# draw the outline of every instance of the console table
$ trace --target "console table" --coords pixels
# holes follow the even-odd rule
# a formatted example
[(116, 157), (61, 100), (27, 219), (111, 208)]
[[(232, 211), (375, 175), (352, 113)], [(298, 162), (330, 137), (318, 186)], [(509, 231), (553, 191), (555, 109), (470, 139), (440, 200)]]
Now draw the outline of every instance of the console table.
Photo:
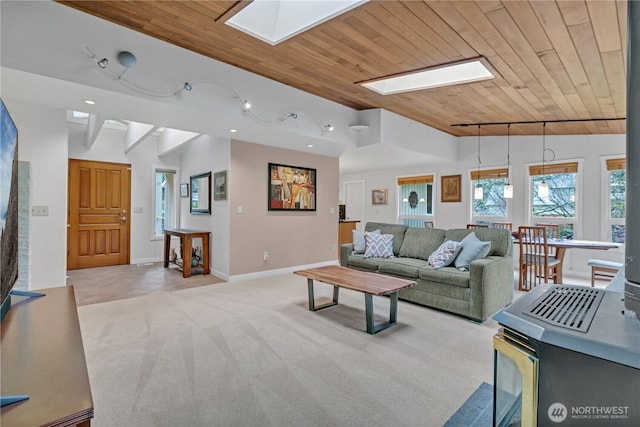
[(39, 290), (46, 296), (24, 300), (20, 297), (12, 297), (12, 306), (1, 325), (1, 390), (3, 396), (28, 395), (29, 399), (2, 407), (0, 414), (0, 425), (16, 427), (26, 426), (70, 426), (89, 427), (93, 416), (93, 403), (79, 323), (73, 286)]
[[(164, 264), (165, 268), (169, 267), (170, 262), (182, 268), (184, 278), (190, 277), (192, 273), (192, 268), (202, 268), (204, 275), (210, 274), (209, 249), (209, 231), (203, 231), (183, 229), (165, 229)], [(182, 263), (170, 261), (170, 246), (171, 236), (176, 236), (180, 238), (181, 257)], [(198, 266), (192, 266), (192, 256), (193, 240), (200, 238), (202, 241), (202, 258)]]

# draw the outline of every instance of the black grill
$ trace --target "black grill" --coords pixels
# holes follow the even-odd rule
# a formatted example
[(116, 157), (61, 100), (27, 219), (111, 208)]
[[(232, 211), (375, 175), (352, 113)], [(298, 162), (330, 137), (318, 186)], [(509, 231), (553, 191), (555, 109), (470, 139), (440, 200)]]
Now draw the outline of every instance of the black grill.
[(565, 285), (551, 288), (527, 307), (523, 313), (534, 318), (553, 325), (581, 332), (587, 332), (597, 311), (604, 294), (604, 290), (577, 286)]

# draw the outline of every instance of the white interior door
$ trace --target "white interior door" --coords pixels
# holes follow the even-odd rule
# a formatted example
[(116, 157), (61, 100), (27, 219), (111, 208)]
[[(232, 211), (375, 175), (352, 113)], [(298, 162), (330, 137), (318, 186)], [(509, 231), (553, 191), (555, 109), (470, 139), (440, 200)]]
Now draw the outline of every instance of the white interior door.
[(363, 219), (364, 221), (364, 181), (352, 181), (343, 183), (344, 189), (344, 199), (346, 212), (345, 212), (347, 220), (356, 220), (361, 222), (356, 227), (361, 230), (364, 226)]

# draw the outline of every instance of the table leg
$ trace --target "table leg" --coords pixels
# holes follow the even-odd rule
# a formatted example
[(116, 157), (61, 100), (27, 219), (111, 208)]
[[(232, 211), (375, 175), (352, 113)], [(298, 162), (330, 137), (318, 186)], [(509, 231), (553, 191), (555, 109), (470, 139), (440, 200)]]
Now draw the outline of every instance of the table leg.
[(171, 236), (170, 234), (165, 234), (164, 255), (164, 266), (166, 269), (169, 265), (170, 244)]
[(389, 321), (376, 326), (374, 323), (373, 296), (370, 294), (365, 293), (366, 322), (367, 328), (367, 332), (370, 334), (375, 334), (397, 324), (398, 295), (397, 291), (390, 294), (390, 308)]
[(315, 305), (314, 290), (314, 286), (313, 279), (308, 278), (308, 293), (309, 311), (316, 311), (333, 306), (338, 305), (339, 290), (339, 286), (334, 286), (333, 293), (333, 298), (332, 302), (317, 306)]
[(192, 239), (190, 235), (186, 235), (183, 240), (183, 249), (182, 247), (183, 255), (183, 277), (188, 279), (191, 275), (192, 250)]

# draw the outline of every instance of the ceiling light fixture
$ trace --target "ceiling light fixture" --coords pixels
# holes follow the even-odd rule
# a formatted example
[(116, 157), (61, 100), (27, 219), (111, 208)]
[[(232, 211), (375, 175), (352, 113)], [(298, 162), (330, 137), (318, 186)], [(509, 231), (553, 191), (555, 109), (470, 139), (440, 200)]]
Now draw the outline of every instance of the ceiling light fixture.
[(538, 195), (541, 199), (545, 199), (549, 197), (549, 189), (548, 184), (544, 181), (545, 156), (546, 147), (545, 145), (546, 133), (545, 128), (546, 130), (546, 122), (543, 122), (543, 127), (542, 150), (542, 181), (538, 185), (537, 189)]
[(247, 112), (250, 108), (251, 110), (252, 105), (249, 101), (245, 99), (242, 103), (243, 111)]
[(189, 82), (185, 82), (183, 86), (183, 87), (186, 91), (190, 91), (192, 90), (192, 86)]
[(108, 65), (108, 60), (107, 58), (103, 58), (97, 62), (98, 66), (103, 69), (106, 69)]
[(389, 95), (406, 92), (480, 81), (495, 78), (494, 74), (488, 69), (484, 57), (470, 60), (437, 66), (408, 73), (398, 74), (385, 78), (361, 82), (361, 85), (382, 95)]
[(323, 132), (328, 133), (328, 132), (332, 132), (334, 129), (334, 128), (331, 124), (327, 124), (323, 126)]
[(507, 182), (503, 189), (503, 196), (505, 199), (509, 199), (513, 198), (513, 186), (510, 182), (510, 170), (509, 172), (510, 166), (510, 128), (511, 124), (508, 124), (507, 129)]
[(87, 99), (86, 98), (83, 102), (86, 104), (91, 105), (95, 105), (95, 101)]
[(474, 200), (483, 200), (483, 189), (480, 185), (479, 181), (480, 177), (480, 165), (481, 161), (480, 152), (480, 125), (478, 125), (477, 151), (477, 169), (476, 184), (474, 192)]

